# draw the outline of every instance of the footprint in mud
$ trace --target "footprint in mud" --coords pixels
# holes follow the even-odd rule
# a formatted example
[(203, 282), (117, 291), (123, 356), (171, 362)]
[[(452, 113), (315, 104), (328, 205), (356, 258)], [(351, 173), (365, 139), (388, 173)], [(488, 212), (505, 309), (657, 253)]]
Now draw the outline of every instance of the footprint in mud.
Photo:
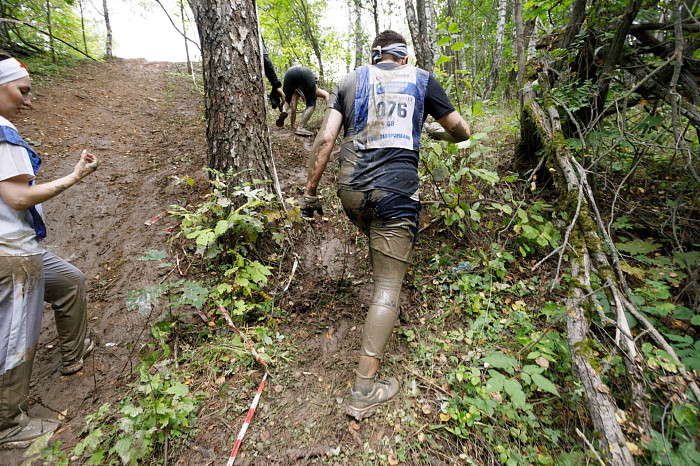
[(344, 341), (349, 331), (350, 325), (349, 320), (343, 319), (338, 326), (337, 331), (333, 325), (329, 326), (326, 333), (321, 335), (322, 340), (321, 347), (322, 353), (325, 355), (337, 352), (338, 350), (339, 341)]

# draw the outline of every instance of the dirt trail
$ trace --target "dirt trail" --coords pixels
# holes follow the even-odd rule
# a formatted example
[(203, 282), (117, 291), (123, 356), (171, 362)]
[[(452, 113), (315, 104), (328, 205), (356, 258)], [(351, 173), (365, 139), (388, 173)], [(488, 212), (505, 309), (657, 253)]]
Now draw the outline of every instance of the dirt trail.
[[(97, 173), (44, 205), (49, 232), (43, 247), (77, 265), (86, 274), (89, 303), (89, 332), (99, 343), (80, 374), (62, 377), (52, 312), (46, 307), (32, 381), (30, 414), (62, 419), (61, 428), (51, 441), (61, 440), (64, 453), (73, 447), (88, 415), (105, 403), (118, 404), (126, 392), (133, 363), (138, 361), (133, 350), (150, 341), (149, 326), (142, 316), (125, 308), (128, 291), (155, 284), (162, 279), (155, 268), (135, 259), (152, 249), (167, 249), (168, 229), (175, 221), (164, 216), (150, 226), (144, 223), (173, 205), (193, 204), (209, 185), (201, 168), (206, 164), (205, 128), (202, 117), (202, 97), (182, 73), (182, 66), (138, 60), (115, 60), (105, 63), (84, 63), (45, 87), (36, 84), (32, 94), (35, 110), (24, 113), (16, 125), (25, 139), (33, 142), (43, 161), (39, 182), (70, 173), (84, 147), (102, 160)], [(295, 360), (277, 371), (250, 427), (238, 464), (292, 464), (314, 460), (340, 445), (363, 451), (367, 428), (374, 447), (396, 427), (378, 419), (354, 429), (339, 407), (351, 378), (364, 315), (362, 304), (369, 290), (365, 249), (344, 216), (330, 212), (327, 219), (304, 231), (295, 246), (302, 264), (284, 304), (289, 313), (280, 324), (279, 331), (296, 344)], [(229, 393), (235, 391), (239, 401), (225, 417), (217, 414), (228, 401), (212, 387), (210, 399), (199, 414), (200, 424), (191, 449), (180, 458), (180, 464), (223, 464), (258, 383), (258, 371), (230, 382)], [(311, 139), (294, 136), (289, 130), (272, 127), (272, 143), (283, 191), (287, 197), (298, 196), (305, 181), (306, 152)], [(344, 309), (330, 307), (319, 297), (337, 294), (332, 281), (352, 270), (357, 286), (345, 291)], [(20, 464), (20, 451), (0, 451), (0, 464)], [(172, 176), (193, 176), (195, 187), (180, 186)], [(388, 366), (402, 359), (400, 355), (390, 357)], [(391, 343), (390, 355), (401, 350)], [(325, 178), (322, 184), (328, 187), (333, 183)]]
[[(149, 227), (144, 224), (146, 220), (159, 214), (173, 204), (185, 204), (192, 198), (191, 189), (186, 192), (168, 177), (186, 173), (196, 178), (198, 187), (206, 187), (206, 181), (199, 167), (203, 166), (204, 131), (197, 106), (191, 103), (198, 98), (193, 90), (168, 74), (176, 71), (175, 64), (151, 63), (141, 60), (115, 60), (108, 63), (87, 63), (54, 80), (47, 89), (35, 83), (32, 95), (35, 110), (24, 113), (16, 123), (21, 135), (33, 143), (43, 162), (38, 182), (51, 180), (71, 172), (82, 149), (86, 148), (100, 158), (100, 167), (96, 173), (60, 196), (44, 204), (48, 233), (43, 245), (45, 249), (70, 261), (85, 273), (89, 302), (89, 332), (97, 339), (98, 345), (81, 374), (65, 378), (60, 375), (60, 358), (52, 313), (48, 305), (45, 310), (38, 352), (33, 369), (30, 413), (55, 418), (59, 412), (66, 417), (56, 438), (69, 445), (84, 426), (83, 416), (106, 402), (119, 402), (123, 389), (123, 381), (131, 372), (129, 353), (148, 338), (143, 318), (125, 307), (127, 291), (156, 283), (155, 271), (135, 259), (151, 249), (165, 249), (168, 237), (166, 228), (175, 222), (165, 217)], [(0, 452), (0, 464), (15, 463), (14, 452)]]

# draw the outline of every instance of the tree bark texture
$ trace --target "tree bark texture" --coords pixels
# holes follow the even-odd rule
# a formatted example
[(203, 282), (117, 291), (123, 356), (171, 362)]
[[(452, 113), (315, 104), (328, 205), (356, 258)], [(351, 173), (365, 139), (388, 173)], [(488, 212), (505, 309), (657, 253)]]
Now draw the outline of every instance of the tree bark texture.
[(112, 32), (108, 9), (107, 0), (103, 0), (103, 14), (105, 21), (105, 25), (107, 33), (106, 36), (106, 44), (105, 59), (113, 59), (112, 46)]
[[(535, 129), (542, 140), (548, 160), (557, 166), (559, 188), (562, 198), (568, 200), (565, 208), (572, 213), (573, 223), (570, 244), (574, 251), (571, 267), (571, 290), (566, 302), (567, 314), (567, 338), (572, 358), (572, 367), (575, 375), (584, 388), (586, 395), (587, 409), (594, 427), (599, 433), (600, 451), (609, 464), (628, 466), (635, 464), (626, 443), (626, 439), (616, 419), (615, 413), (617, 408), (608, 388), (603, 382), (601, 376), (591, 363), (592, 352), (588, 334), (590, 323), (583, 305), (590, 289), (591, 254), (589, 248), (589, 241), (596, 245), (597, 234), (590, 227), (589, 199), (584, 202), (584, 188), (577, 173), (573, 156), (566, 145), (556, 110), (551, 108), (547, 114), (534, 99), (534, 90), (528, 84), (523, 90), (523, 106), (525, 115)], [(629, 329), (628, 325), (622, 324), (623, 328)]]
[(361, 0), (354, 0), (354, 27), (355, 49), (355, 68), (361, 67), (363, 63), (363, 35), (361, 21)]
[(523, 20), (522, 0), (514, 0), (513, 5), (514, 10), (513, 14), (513, 18), (515, 29), (515, 41), (517, 65), (518, 68), (516, 81), (518, 90), (522, 88), (526, 63), (525, 54), (525, 38)]
[(412, 0), (405, 0), (405, 6), (408, 24), (415, 52), (416, 60), (416, 66), (430, 72), (432, 72), (437, 60), (438, 52), (436, 36), (436, 30), (435, 17), (432, 0), (416, 0), (415, 6)]
[(57, 62), (54, 44), (54, 39), (51, 22), (51, 8), (50, 1), (48, 0), (46, 2), (46, 8), (47, 22), (49, 41), (49, 46), (52, 58), (54, 64)]
[(506, 13), (508, 0), (499, 0), (498, 9), (498, 14), (496, 30), (496, 42), (494, 48), (494, 53), (489, 74), (486, 83), (482, 97), (486, 100), (489, 99), (499, 80), (500, 70), (502, 63), (504, 39), (505, 35)]
[(205, 96), (205, 105), (208, 164), (210, 168), (225, 172), (231, 168), (238, 178), (231, 181), (239, 184), (256, 179), (268, 180), (273, 179), (271, 154), (265, 97), (265, 84), (263, 78), (262, 55), (256, 5), (253, 0), (197, 0), (191, 4), (199, 32), (202, 55)]

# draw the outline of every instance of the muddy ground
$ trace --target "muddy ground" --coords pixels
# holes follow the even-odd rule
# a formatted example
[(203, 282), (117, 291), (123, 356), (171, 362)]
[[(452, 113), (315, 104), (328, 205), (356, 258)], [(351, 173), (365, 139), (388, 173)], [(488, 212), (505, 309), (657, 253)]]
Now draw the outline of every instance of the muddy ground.
[[(127, 292), (160, 282), (158, 269), (136, 259), (152, 249), (168, 249), (169, 229), (176, 221), (162, 214), (169, 206), (194, 204), (209, 187), (202, 167), (207, 163), (202, 97), (180, 65), (139, 60), (115, 60), (104, 63), (85, 63), (33, 90), (34, 110), (23, 113), (16, 123), (24, 138), (34, 144), (43, 161), (39, 182), (70, 173), (84, 147), (102, 160), (97, 173), (44, 205), (49, 232), (43, 247), (82, 268), (86, 276), (89, 301), (89, 331), (98, 344), (81, 373), (66, 377), (60, 374), (60, 359), (52, 312), (46, 307), (32, 381), (30, 414), (61, 419), (61, 426), (50, 442), (61, 440), (61, 449), (69, 454), (85, 424), (85, 416), (95, 412), (104, 403), (119, 404), (133, 379), (131, 366), (139, 360), (136, 351), (151, 340), (147, 318), (126, 309)], [(287, 311), (276, 330), (295, 343), (293, 359), (273, 372), (245, 440), (237, 464), (301, 464), (327, 461), (326, 452), (339, 447), (360, 453), (366, 443), (382, 451), (381, 440), (402, 433), (401, 420), (377, 416), (358, 425), (343, 413), (339, 404), (347, 395), (361, 334), (366, 299), (370, 289), (366, 246), (346, 219), (333, 195), (325, 219), (303, 227), (292, 247), (301, 264), (282, 304)], [(227, 382), (228, 391), (239, 401), (221, 414), (227, 402), (219, 387), (213, 386), (198, 415), (199, 425), (190, 448), (169, 461), (184, 464), (224, 464), (263, 373), (258, 368)], [(271, 125), (273, 149), (282, 187), (287, 197), (298, 197), (305, 180), (305, 159), (310, 140)], [(393, 338), (385, 368), (401, 376), (401, 364), (406, 350)], [(0, 464), (17, 464), (22, 461), (20, 451), (0, 451)], [(333, 163), (321, 186), (333, 191)], [(339, 277), (350, 278), (354, 286), (339, 289), (334, 285)], [(195, 178), (194, 187), (178, 182), (174, 176)], [(396, 399), (394, 409), (409, 401), (400, 396)], [(281, 270), (285, 281), (290, 270)]]

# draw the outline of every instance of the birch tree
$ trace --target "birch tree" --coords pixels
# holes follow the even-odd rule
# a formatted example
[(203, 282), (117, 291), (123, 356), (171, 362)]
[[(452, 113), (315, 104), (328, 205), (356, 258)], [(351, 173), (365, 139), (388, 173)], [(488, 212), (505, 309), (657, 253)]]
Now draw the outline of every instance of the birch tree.
[(415, 4), (410, 0), (405, 0), (405, 5), (407, 21), (413, 44), (415, 50), (417, 66), (427, 71), (432, 72), (439, 54), (438, 50), (436, 34), (436, 25), (434, 8), (431, 0), (417, 0)]
[(494, 52), (490, 70), (483, 93), (483, 99), (489, 99), (499, 80), (500, 73), (500, 69), (502, 65), (503, 51), (505, 32), (507, 0), (499, 0), (498, 7), (498, 16), (496, 28), (496, 40), (494, 48)]

